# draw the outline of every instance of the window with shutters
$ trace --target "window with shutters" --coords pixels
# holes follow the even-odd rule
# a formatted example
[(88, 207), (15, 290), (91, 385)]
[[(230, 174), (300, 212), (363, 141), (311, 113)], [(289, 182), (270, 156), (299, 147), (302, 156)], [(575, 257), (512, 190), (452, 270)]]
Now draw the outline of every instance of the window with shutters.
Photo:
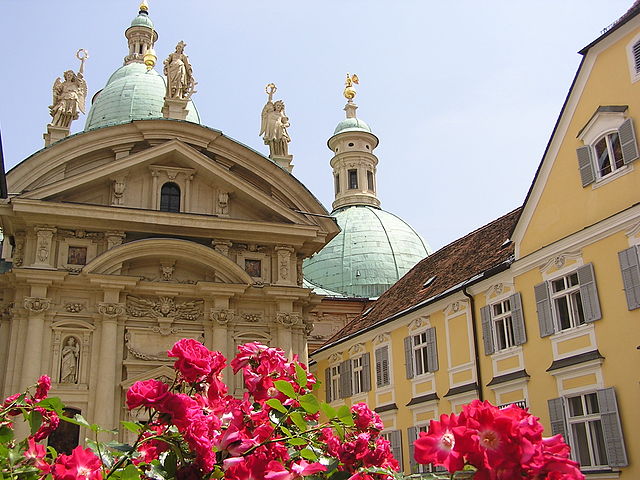
[(571, 437), (574, 445), (573, 452), (575, 458), (583, 467), (592, 466), (603, 466), (608, 465), (598, 402), (596, 392), (574, 396), (567, 398), (568, 412), (568, 423)]
[(404, 339), (406, 368), (407, 372), (407, 378), (412, 378), (438, 370), (438, 365), (436, 335), (435, 326), (421, 332), (412, 334)]
[(567, 439), (570, 446), (572, 458), (581, 464), (582, 469), (592, 470), (600, 468), (628, 466), (628, 462), (614, 387), (571, 395), (554, 399), (548, 401), (552, 429), (552, 434), (561, 434)]
[(636, 36), (631, 42), (627, 44), (627, 51), (628, 65), (630, 76), (631, 82), (633, 83), (640, 80), (640, 36)]
[(600, 131), (597, 138), (591, 140), (592, 134), (583, 140), (590, 140), (591, 143), (577, 149), (578, 164), (583, 187), (599, 181), (615, 177), (623, 173), (627, 166), (640, 156), (637, 144), (633, 121), (629, 118), (624, 121), (612, 131), (610, 127)]
[(540, 336), (545, 337), (561, 331), (569, 330), (600, 319), (601, 314), (593, 266), (592, 264), (587, 264), (572, 272), (539, 284), (534, 287), (540, 331)]
[(423, 473), (446, 472), (445, 467), (437, 467), (432, 464), (421, 464), (417, 463), (414, 457), (414, 443), (419, 437), (421, 432), (428, 432), (428, 425), (417, 425), (408, 428), (408, 435), (410, 455), (410, 473), (414, 474), (417, 473)]
[(485, 352), (487, 355), (526, 343), (526, 334), (522, 309), (521, 295), (517, 293), (502, 300), (485, 307), (481, 308), (481, 314)]
[(400, 469), (399, 471), (402, 472), (403, 470), (403, 462), (402, 439), (402, 435), (401, 430), (394, 430), (392, 431), (387, 431), (381, 432), (380, 436), (385, 439), (390, 443), (390, 447), (394, 458), (398, 461)]

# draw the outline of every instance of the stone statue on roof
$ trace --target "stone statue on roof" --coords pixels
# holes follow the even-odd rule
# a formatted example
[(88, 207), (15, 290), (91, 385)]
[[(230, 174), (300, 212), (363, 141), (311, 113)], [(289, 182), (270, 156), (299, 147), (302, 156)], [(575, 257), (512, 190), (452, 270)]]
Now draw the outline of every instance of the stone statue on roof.
[(53, 98), (52, 104), (49, 108), (52, 119), (51, 126), (60, 128), (69, 129), (72, 121), (78, 119), (80, 112), (85, 113), (85, 104), (87, 92), (87, 84), (83, 76), (84, 61), (89, 57), (85, 49), (79, 49), (75, 56), (81, 61), (80, 70), (76, 74), (71, 70), (65, 71), (63, 75), (64, 80), (58, 77), (54, 83), (52, 90)]
[(289, 156), (288, 151), (288, 144), (291, 140), (286, 129), (290, 126), (289, 119), (285, 113), (285, 103), (281, 100), (273, 102), (273, 95), (277, 89), (276, 85), (272, 83), (267, 85), (265, 90), (268, 95), (268, 100), (263, 108), (261, 116), (261, 126), (259, 135), (263, 137), (264, 143), (270, 147), (270, 157), (280, 157), (285, 158)]
[(176, 45), (175, 52), (171, 53), (164, 62), (164, 73), (167, 77), (167, 98), (182, 99), (189, 99), (195, 91), (194, 88), (197, 83), (193, 76), (192, 68), (188, 56), (184, 54), (184, 49), (186, 45), (182, 40)]

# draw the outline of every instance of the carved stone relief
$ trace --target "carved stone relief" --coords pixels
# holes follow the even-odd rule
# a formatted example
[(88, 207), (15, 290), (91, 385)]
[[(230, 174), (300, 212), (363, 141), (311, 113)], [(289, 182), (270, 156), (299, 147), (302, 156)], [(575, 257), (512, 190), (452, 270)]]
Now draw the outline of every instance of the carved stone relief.
[(217, 212), (220, 215), (225, 215), (225, 216), (229, 214), (229, 193), (227, 192), (221, 191), (218, 193)]
[(297, 313), (277, 312), (275, 318), (275, 322), (286, 327), (291, 328), (302, 323), (302, 319), (301, 315)]
[(241, 315), (241, 319), (246, 322), (252, 323), (256, 323), (261, 321), (262, 319), (262, 314), (258, 313), (244, 313)]
[(56, 227), (35, 227), (34, 229), (37, 238), (36, 259), (36, 264), (49, 266), (49, 260), (52, 244), (53, 235), (56, 231)]
[(234, 310), (230, 309), (211, 309), (210, 316), (212, 320), (221, 325), (225, 325), (234, 320), (235, 316)]
[(104, 234), (107, 241), (107, 249), (110, 249), (123, 243), (125, 237), (125, 233), (121, 231), (109, 231)]
[(129, 295), (126, 301), (126, 312), (133, 317), (168, 318), (175, 320), (184, 320), (193, 321), (201, 319), (203, 315), (203, 301), (199, 300), (187, 302), (176, 302), (172, 297), (158, 297), (155, 299), (146, 299)]
[(229, 251), (232, 246), (232, 242), (230, 241), (223, 240), (217, 239), (213, 239), (211, 243), (215, 251), (227, 257), (229, 257)]
[(67, 312), (72, 313), (78, 313), (84, 309), (85, 305), (81, 303), (73, 303), (72, 302), (64, 304), (64, 308)]
[(47, 298), (35, 297), (24, 297), (24, 308), (29, 311), (35, 313), (40, 313), (45, 311), (49, 309), (51, 304), (51, 300)]
[(120, 205), (124, 205), (124, 197), (126, 186), (126, 181), (127, 173), (112, 178), (113, 185), (112, 196), (112, 200), (111, 204), (116, 206)]
[(353, 345), (348, 349), (348, 353), (351, 357), (352, 356), (365, 352), (365, 344), (363, 343), (358, 343)]
[(12, 255), (13, 261), (13, 265), (20, 268), (23, 264), (24, 260), (25, 232), (17, 232), (14, 237), (15, 245), (14, 250)]
[(98, 309), (98, 313), (104, 316), (112, 318), (122, 315), (125, 311), (124, 305), (117, 303), (100, 303), (97, 305)]

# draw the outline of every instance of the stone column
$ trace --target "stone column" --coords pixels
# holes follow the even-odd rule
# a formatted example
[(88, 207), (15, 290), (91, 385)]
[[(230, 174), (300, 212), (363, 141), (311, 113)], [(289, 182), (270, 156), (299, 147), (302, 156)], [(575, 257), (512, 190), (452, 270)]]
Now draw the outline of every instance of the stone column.
[[(49, 309), (51, 302), (49, 298), (37, 297), (26, 297), (24, 300), (24, 308), (28, 311), (27, 324), (27, 329), (21, 379), (20, 384), (20, 389), (23, 390), (28, 386), (36, 382), (36, 381), (42, 373), (41, 368), (43, 349), (43, 342), (45, 318), (45, 312)], [(26, 352), (28, 352), (28, 359), (26, 353)]]
[(52, 244), (53, 236), (57, 229), (54, 227), (35, 227), (36, 239), (36, 247), (35, 258), (33, 266), (43, 268), (52, 268), (51, 264), (52, 250)]
[(125, 312), (124, 305), (118, 302), (119, 298), (119, 290), (105, 290), (104, 295), (105, 302), (98, 304), (98, 312), (101, 316), (100, 341), (98, 363), (97, 382), (95, 396), (94, 422), (105, 428), (116, 428), (116, 407), (115, 403), (116, 391), (116, 369), (118, 364), (117, 349), (117, 318)]
[(294, 342), (292, 328), (297, 320), (297, 317), (293, 314), (286, 312), (276, 312), (276, 322), (278, 330), (278, 347), (282, 349), (289, 358), (291, 358), (294, 352)]

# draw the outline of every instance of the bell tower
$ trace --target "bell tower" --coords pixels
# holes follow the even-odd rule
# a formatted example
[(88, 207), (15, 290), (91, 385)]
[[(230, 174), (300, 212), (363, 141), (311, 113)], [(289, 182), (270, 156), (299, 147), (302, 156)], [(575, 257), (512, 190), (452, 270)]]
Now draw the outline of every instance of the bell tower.
[(133, 19), (130, 26), (125, 32), (125, 37), (128, 39), (129, 53), (124, 59), (124, 64), (127, 65), (131, 63), (145, 63), (145, 55), (150, 54), (155, 55), (153, 48), (158, 38), (157, 32), (154, 30), (153, 23), (149, 17), (147, 1), (143, 0), (139, 8), (138, 16)]
[(377, 138), (366, 123), (356, 117), (357, 106), (353, 100), (356, 94), (353, 84), (359, 83), (357, 75), (347, 75), (346, 86), (343, 93), (348, 102), (345, 106), (346, 118), (337, 125), (333, 135), (328, 141), (328, 146), (334, 154), (330, 164), (333, 170), (335, 199), (332, 205), (333, 210), (352, 205), (365, 205), (380, 208), (380, 202), (377, 196), (376, 171), (378, 160), (373, 153), (379, 142)]

